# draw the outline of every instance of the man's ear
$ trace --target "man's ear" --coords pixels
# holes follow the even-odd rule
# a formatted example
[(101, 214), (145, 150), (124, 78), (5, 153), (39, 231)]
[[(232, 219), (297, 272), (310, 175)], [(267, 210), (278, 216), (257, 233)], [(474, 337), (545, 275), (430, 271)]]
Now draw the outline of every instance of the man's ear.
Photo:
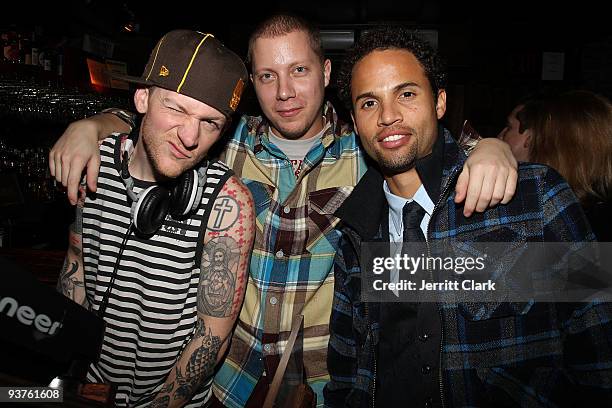
[(134, 100), (135, 106), (138, 112), (142, 114), (146, 114), (148, 107), (148, 100), (150, 91), (149, 88), (140, 88), (135, 91), (134, 96)]
[(525, 129), (523, 133), (520, 134), (523, 134), (525, 136), (523, 146), (524, 148), (529, 149), (531, 144), (532, 132), (532, 130), (530, 129)]
[(352, 109), (350, 113), (353, 126), (352, 127), (356, 134), (358, 134), (358, 130), (357, 128), (353, 110)]
[(331, 72), (331, 61), (328, 59), (327, 58), (324, 62), (323, 66), (324, 82), (326, 88), (329, 85)]
[(436, 104), (436, 108), (437, 118), (440, 119), (444, 116), (446, 109), (446, 93), (444, 89), (439, 89), (438, 92)]

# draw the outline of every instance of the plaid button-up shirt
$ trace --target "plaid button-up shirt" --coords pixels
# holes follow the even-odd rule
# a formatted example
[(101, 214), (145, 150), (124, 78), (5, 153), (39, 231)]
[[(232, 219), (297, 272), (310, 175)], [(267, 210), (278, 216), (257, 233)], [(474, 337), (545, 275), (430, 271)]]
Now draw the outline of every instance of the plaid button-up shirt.
[[(441, 343), (425, 338), (418, 341), (423, 354), (439, 360), (439, 371), (425, 372), (423, 384), (434, 383), (431, 406), (464, 407), (548, 407), (609, 406), (612, 399), (612, 304), (599, 301), (595, 300), (581, 303), (559, 302), (490, 302), (448, 303), (435, 305), (440, 315)], [(542, 254), (551, 266), (546, 272), (554, 280), (568, 279), (566, 273), (579, 248), (595, 238), (574, 193), (557, 172), (543, 165), (524, 163), (519, 165), (517, 195), (507, 204), (494, 207), (468, 218), (462, 216), (462, 207), (454, 203), (453, 186), (466, 158), (446, 131), (440, 201), (431, 218), (427, 239), (434, 257), (465, 253), (465, 248), (470, 248), (470, 257), (487, 256), (471, 244), (490, 242), (507, 243), (503, 258), (486, 261), (496, 273), (495, 281), (510, 282), (508, 275), (524, 252), (516, 249), (529, 244), (548, 242), (573, 242), (566, 254)], [(344, 225), (335, 264), (336, 290), (331, 322), (329, 365), (332, 378), (326, 389), (326, 407), (380, 407), (375, 388), (382, 367), (377, 355), (380, 345), (380, 302), (363, 302), (361, 286), (363, 264), (359, 251), (362, 243), (388, 240), (388, 235), (383, 235), (387, 203), (383, 191), (383, 176), (377, 171), (370, 171), (340, 211)], [(360, 219), (360, 212), (365, 202), (379, 210), (368, 218)], [(416, 361), (405, 358), (410, 363), (400, 366), (403, 370), (421, 373)], [(406, 405), (423, 406), (423, 401), (406, 400)]]
[(329, 333), (328, 327), (333, 298), (334, 281), (332, 269), (340, 233), (335, 229), (338, 220), (333, 214), (350, 193), (366, 170), (363, 154), (357, 143), (355, 135), (348, 126), (339, 123), (333, 107), (328, 103), (323, 110), (327, 126), (320, 143), (316, 142), (304, 159), (299, 177), (295, 177), (291, 162), (284, 153), (268, 140), (268, 123), (259, 117), (243, 117), (221, 158), (240, 177), (253, 195), (256, 215), (256, 234), (244, 304), (239, 317), (228, 355), (216, 376), (213, 387), (216, 396), (228, 407), (244, 406), (262, 374), (273, 375), (291, 330), (293, 318), (300, 314), (304, 314), (303, 357), (307, 381), (317, 394), (318, 406), (323, 404), (322, 389), (329, 380), (326, 362)]

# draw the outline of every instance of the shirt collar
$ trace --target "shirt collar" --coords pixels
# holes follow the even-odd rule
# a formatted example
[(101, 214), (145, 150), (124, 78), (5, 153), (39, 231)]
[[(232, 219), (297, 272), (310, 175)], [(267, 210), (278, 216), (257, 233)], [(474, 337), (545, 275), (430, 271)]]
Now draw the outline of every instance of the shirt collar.
[(392, 221), (395, 227), (396, 231), (403, 231), (403, 209), (406, 203), (413, 201), (415, 201), (424, 209), (427, 214), (431, 217), (434, 208), (434, 204), (423, 184), (419, 187), (412, 198), (405, 198), (392, 193), (389, 188), (386, 179), (383, 184), (383, 190), (389, 206), (389, 213)]
[(439, 199), (441, 183), (442, 182), (444, 163), (445, 133), (444, 128), (440, 125), (438, 128), (438, 136), (432, 148), (432, 153), (418, 160), (415, 167), (421, 181), (428, 195), (432, 201), (436, 201)]
[[(334, 141), (344, 133), (346, 132), (346, 124), (340, 122), (333, 106), (330, 102), (325, 102), (323, 109), (323, 115), (325, 122), (324, 127), (324, 131), (321, 137), (321, 141), (324, 148), (326, 149), (334, 145)], [(270, 130), (270, 125), (267, 119), (261, 117), (259, 119), (259, 123), (254, 126), (256, 129), (255, 142), (253, 148), (253, 152), (256, 154), (264, 150), (269, 150), (269, 138), (268, 134)], [(329, 152), (334, 158), (339, 159), (341, 153), (340, 148), (336, 149), (330, 149)]]

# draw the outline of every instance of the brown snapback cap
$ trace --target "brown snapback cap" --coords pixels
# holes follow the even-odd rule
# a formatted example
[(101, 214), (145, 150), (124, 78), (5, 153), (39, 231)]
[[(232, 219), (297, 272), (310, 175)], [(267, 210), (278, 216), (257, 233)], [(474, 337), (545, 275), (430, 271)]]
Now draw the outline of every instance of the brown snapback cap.
[(173, 30), (164, 35), (158, 42), (153, 50), (143, 73), (141, 77), (115, 75), (112, 77), (133, 83), (149, 86), (155, 86), (186, 95), (213, 107), (228, 116), (235, 112), (248, 79), (247, 69), (239, 56), (227, 48), (211, 34), (188, 30)]

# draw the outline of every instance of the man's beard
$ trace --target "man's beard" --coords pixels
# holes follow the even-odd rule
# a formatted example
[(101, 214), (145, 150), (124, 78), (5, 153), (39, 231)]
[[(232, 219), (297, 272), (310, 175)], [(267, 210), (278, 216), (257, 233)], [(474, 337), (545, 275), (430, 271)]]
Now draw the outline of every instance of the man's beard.
[(413, 143), (408, 146), (408, 151), (400, 156), (394, 155), (390, 157), (384, 155), (382, 151), (376, 150), (374, 153), (377, 162), (382, 172), (389, 175), (402, 173), (414, 168), (416, 163), (418, 150), (418, 143)]
[(142, 142), (146, 155), (146, 156), (150, 162), (156, 177), (163, 179), (174, 179), (181, 175), (186, 169), (182, 169), (178, 166), (173, 168), (163, 169), (159, 162), (159, 159), (163, 153), (162, 152), (162, 147), (166, 140), (166, 138), (161, 135), (155, 135), (149, 131), (148, 127), (143, 122), (142, 135), (141, 133)]

